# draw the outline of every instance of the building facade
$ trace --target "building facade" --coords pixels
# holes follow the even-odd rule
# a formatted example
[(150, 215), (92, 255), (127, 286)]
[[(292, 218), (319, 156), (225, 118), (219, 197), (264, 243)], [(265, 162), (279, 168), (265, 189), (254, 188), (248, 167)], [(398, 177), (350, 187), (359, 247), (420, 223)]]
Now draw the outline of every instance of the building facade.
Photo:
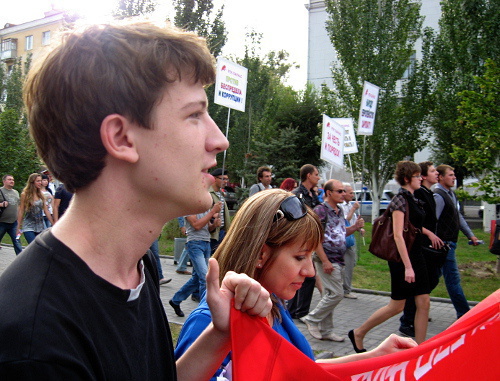
[(7, 23), (0, 31), (0, 39), (1, 43), (0, 54), (1, 63), (6, 65), (8, 73), (19, 58), (24, 62), (29, 55), (33, 61), (42, 52), (44, 47), (48, 46), (54, 38), (54, 35), (60, 31), (63, 26), (65, 16), (64, 12), (53, 9), (45, 13), (45, 17), (39, 19), (26, 22), (18, 25)]

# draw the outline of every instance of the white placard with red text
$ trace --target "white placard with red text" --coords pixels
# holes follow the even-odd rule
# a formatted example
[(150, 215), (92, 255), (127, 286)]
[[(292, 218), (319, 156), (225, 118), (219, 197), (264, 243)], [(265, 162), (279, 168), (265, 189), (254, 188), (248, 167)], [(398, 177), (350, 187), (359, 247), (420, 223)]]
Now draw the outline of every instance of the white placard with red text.
[(332, 118), (334, 121), (343, 127), (345, 131), (344, 136), (344, 155), (358, 153), (357, 143), (354, 130), (354, 123), (352, 118)]
[(217, 104), (221, 105), (244, 112), (245, 108), (246, 93), (247, 85), (248, 69), (242, 66), (220, 57), (217, 60), (217, 67), (214, 102)]
[(323, 115), (322, 142), (321, 145), (321, 153), (320, 158), (336, 166), (343, 167), (344, 139), (345, 129), (331, 118), (324, 114)]
[(357, 135), (372, 135), (373, 133), (376, 112), (379, 92), (379, 87), (370, 83), (365, 81), (364, 84), (359, 117), (358, 124), (358, 128)]

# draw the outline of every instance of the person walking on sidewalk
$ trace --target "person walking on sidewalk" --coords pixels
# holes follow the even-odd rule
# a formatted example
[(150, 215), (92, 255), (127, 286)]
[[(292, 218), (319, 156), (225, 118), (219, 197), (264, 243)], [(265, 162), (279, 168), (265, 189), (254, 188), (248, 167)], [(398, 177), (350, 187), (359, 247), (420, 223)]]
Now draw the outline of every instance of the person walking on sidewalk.
[(470, 308), (461, 286), (460, 274), (458, 268), (455, 252), (457, 245), (458, 235), (461, 230), (474, 245), (478, 245), (478, 239), (476, 238), (459, 210), (459, 205), (455, 194), (452, 189), (455, 185), (456, 175), (455, 177), (454, 168), (448, 165), (442, 164), (436, 168), (439, 174), (439, 181), (434, 190), (434, 196), (436, 203), (437, 235), (451, 248), (448, 252), (446, 260), (442, 268), (442, 272), (448, 293), (456, 311), (458, 319), (471, 309)]
[(391, 298), (388, 304), (378, 309), (359, 327), (349, 331), (348, 336), (356, 352), (364, 352), (363, 340), (369, 331), (394, 316), (402, 312), (407, 298), (414, 297), (417, 308), (415, 319), (415, 340), (419, 344), (425, 341), (426, 337), (430, 304), (430, 287), (427, 270), (421, 247), (421, 233), (417, 234), (409, 252), (403, 236), (404, 224), (406, 214), (411, 224), (425, 233), (426, 229), (422, 227), (425, 215), (424, 210), (414, 196), (414, 191), (420, 188), (421, 180), (421, 170), (419, 165), (411, 161), (401, 161), (396, 164), (395, 179), (401, 186), (397, 195), (393, 197), (388, 207), (392, 220), (395, 243), (402, 262), (388, 262), (391, 280)]
[(316, 339), (342, 342), (345, 338), (333, 333), (333, 313), (335, 308), (344, 297), (343, 283), (344, 261), (344, 254), (346, 250), (346, 237), (365, 226), (363, 218), (358, 218), (353, 226), (346, 227), (345, 220), (342, 210), (339, 206), (344, 200), (345, 189), (343, 183), (337, 180), (328, 180), (324, 187), (326, 199), (324, 203), (317, 206), (313, 209), (325, 226), (324, 239), (322, 245), (318, 245), (314, 259), (317, 274), (320, 278), (324, 289), (321, 300), (313, 311), (301, 319), (307, 326), (309, 333)]
[[(421, 187), (414, 192), (415, 198), (421, 201), (425, 214), (423, 225), (428, 231), (428, 235), (422, 235), (422, 247), (433, 246), (441, 247), (444, 243), (435, 235), (437, 223), (436, 212), (436, 206), (433, 194), (430, 188), (438, 182), (438, 173), (432, 162), (427, 161), (419, 163), (422, 178)], [(400, 326), (399, 331), (407, 336), (414, 337), (415, 335), (414, 323), (416, 311), (415, 297), (406, 298), (404, 312), (400, 319)], [(433, 257), (426, 256), (424, 251), (424, 257), (428, 271), (428, 274), (431, 292), (439, 284), (440, 265)]]
[[(343, 286), (344, 292), (344, 297), (350, 299), (357, 299), (357, 296), (352, 293), (352, 283), (353, 271), (357, 261), (357, 248), (355, 235), (353, 234), (346, 237), (346, 251), (344, 254), (344, 262), (345, 264)], [(346, 227), (354, 225), (356, 222), (358, 217), (355, 212), (359, 209), (359, 204), (356, 200), (353, 204), (350, 203), (354, 200), (355, 194), (353, 187), (349, 183), (344, 184), (346, 191), (344, 195), (344, 202), (339, 206), (342, 208), (346, 223)], [(361, 227), (360, 232), (363, 237), (364, 234), (364, 229)]]
[(2, 177), (3, 185), (0, 189), (0, 207), (3, 211), (0, 217), (0, 243), (6, 232), (10, 237), (13, 244), (14, 250), (17, 256), (22, 250), (21, 242), (16, 238), (17, 230), (17, 225), (18, 207), (20, 199), (18, 191), (13, 188), (15, 183), (14, 176), (7, 174)]
[(187, 299), (193, 293), (201, 296), (206, 288), (206, 276), (208, 268), (208, 260), (211, 254), (210, 245), (210, 233), (218, 227), (221, 223), (220, 218), (221, 204), (220, 202), (213, 205), (211, 209), (203, 213), (195, 215), (190, 215), (185, 218), (185, 222), (187, 238), (186, 247), (190, 260), (193, 266), (193, 270), (191, 278), (177, 291), (169, 302), (177, 316), (183, 317), (184, 313), (180, 307), (181, 302)]
[[(316, 187), (320, 179), (318, 171), (316, 167), (310, 164), (304, 164), (300, 170), (300, 178), (301, 182), (300, 186), (291, 192), (303, 200), (306, 205), (313, 209), (319, 202), (317, 195), (313, 188)], [(297, 292), (293, 299), (288, 301), (287, 307), (292, 317), (298, 319), (303, 317), (309, 313), (315, 285), (317, 283), (314, 274), (313, 276), (306, 278), (302, 287)]]

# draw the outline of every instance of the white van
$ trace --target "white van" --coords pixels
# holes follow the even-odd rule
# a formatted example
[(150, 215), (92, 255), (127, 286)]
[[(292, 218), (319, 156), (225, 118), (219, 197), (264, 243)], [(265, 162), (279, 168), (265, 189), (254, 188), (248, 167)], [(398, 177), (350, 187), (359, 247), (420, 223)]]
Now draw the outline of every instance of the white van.
[[(372, 207), (373, 203), (372, 198), (371, 191), (365, 190), (367, 191), (361, 191), (357, 190), (359, 191), (355, 191), (355, 198), (360, 204), (360, 209), (358, 209), (358, 212), (363, 215), (370, 215), (371, 217), (372, 211)], [(380, 202), (379, 215), (383, 213), (389, 204), (394, 195), (394, 193), (390, 190), (384, 190)]]

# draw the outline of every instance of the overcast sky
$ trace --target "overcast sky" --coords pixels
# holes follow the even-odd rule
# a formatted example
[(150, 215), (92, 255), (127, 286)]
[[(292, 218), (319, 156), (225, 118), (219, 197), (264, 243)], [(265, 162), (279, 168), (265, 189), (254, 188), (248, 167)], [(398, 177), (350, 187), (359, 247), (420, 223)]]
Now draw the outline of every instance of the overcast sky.
[[(240, 56), (244, 53), (245, 35), (246, 31), (253, 29), (257, 32), (263, 33), (262, 48), (263, 53), (272, 50), (285, 50), (290, 53), (291, 61), (295, 62), (300, 65), (300, 69), (292, 69), (289, 84), (300, 90), (305, 86), (307, 69), (307, 32), (308, 28), (307, 13), (304, 4), (309, 2), (305, 0), (214, 0), (216, 6), (224, 3), (224, 18), (228, 32), (228, 41), (224, 50), (224, 56)], [(43, 12), (51, 9), (51, 4), (68, 9), (75, 9), (89, 17), (93, 17), (92, 22), (103, 22), (117, 0), (22, 0), (9, 2), (8, 6), (4, 5), (0, 14), (0, 26), (3, 27), (6, 22), (18, 24), (44, 17)], [(168, 7), (158, 7), (157, 12), (163, 16), (167, 15)]]

